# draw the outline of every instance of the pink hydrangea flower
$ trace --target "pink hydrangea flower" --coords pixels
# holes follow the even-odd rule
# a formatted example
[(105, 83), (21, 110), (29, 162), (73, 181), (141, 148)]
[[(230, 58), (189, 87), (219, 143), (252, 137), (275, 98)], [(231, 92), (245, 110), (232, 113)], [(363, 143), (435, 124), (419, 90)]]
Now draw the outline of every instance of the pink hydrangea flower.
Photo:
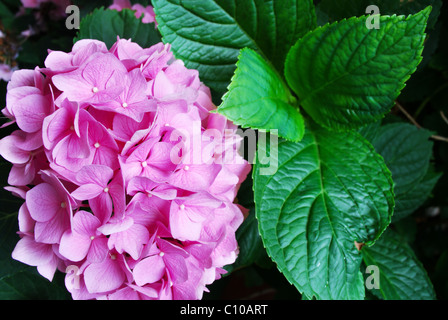
[(18, 127), (13, 133), (0, 140), (0, 155), (12, 163), (8, 190), (25, 200), (19, 211), (19, 240), (12, 254), (14, 259), (36, 267), (41, 275), (51, 280), (57, 269), (66, 273), (66, 285), (74, 299), (201, 299), (207, 285), (220, 278), (224, 271), (223, 267), (234, 262), (238, 253), (235, 232), (243, 221), (246, 210), (233, 202), (239, 187), (250, 171), (250, 166), (238, 153), (240, 139), (236, 132), (237, 127), (221, 115), (209, 112), (216, 108), (212, 102), (209, 89), (201, 83), (197, 71), (187, 69), (181, 61), (174, 59), (169, 45), (158, 44), (145, 49), (129, 40), (120, 39), (108, 50), (104, 43), (96, 40), (81, 40), (74, 45), (71, 52), (50, 51), (43, 69), (15, 71), (8, 85), (7, 104), (3, 112)]
[(155, 22), (155, 15), (153, 7), (150, 5), (145, 7), (138, 3), (133, 5), (131, 3), (129, 0), (114, 0), (112, 5), (108, 7), (110, 8), (108, 9), (113, 9), (119, 11), (120, 11), (124, 9), (130, 9), (135, 11), (135, 15), (137, 18), (141, 18), (143, 14), (142, 22), (145, 23), (150, 23)]
[(6, 81), (7, 82), (11, 80), (12, 74), (16, 69), (17, 71), (17, 67), (11, 67), (10, 65), (2, 63), (0, 63), (0, 80)]

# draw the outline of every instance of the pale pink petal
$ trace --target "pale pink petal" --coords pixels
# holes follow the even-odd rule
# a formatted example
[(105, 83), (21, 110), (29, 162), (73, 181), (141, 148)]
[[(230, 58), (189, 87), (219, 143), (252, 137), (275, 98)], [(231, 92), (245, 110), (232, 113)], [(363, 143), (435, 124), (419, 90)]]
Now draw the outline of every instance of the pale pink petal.
[(53, 254), (52, 246), (47, 244), (37, 242), (30, 236), (25, 236), (19, 240), (14, 249), (12, 253), (12, 258), (26, 264), (34, 266), (46, 264), (52, 259), (54, 252)]
[(98, 196), (105, 191), (103, 187), (96, 184), (84, 184), (71, 193), (72, 197), (78, 200), (89, 200), (94, 198)]
[(60, 242), (59, 250), (60, 254), (69, 260), (74, 261), (80, 261), (85, 258), (88, 252), (90, 247), (91, 241), (90, 237), (76, 233), (74, 233), (70, 230), (67, 230), (62, 236)]
[(34, 187), (26, 193), (26, 201), (28, 209), (32, 218), (37, 221), (42, 222), (48, 221), (54, 217), (60, 210), (62, 208), (64, 208), (68, 205), (63, 201), (65, 200), (58, 197), (57, 192), (54, 187), (47, 183), (43, 183)]
[(133, 224), (129, 229), (116, 233), (110, 235), (108, 244), (110, 249), (114, 248), (120, 253), (127, 252), (135, 261), (139, 258), (143, 248), (143, 246), (149, 239), (149, 233), (147, 229), (143, 226), (138, 224)]
[(90, 249), (87, 255), (87, 261), (91, 262), (92, 263), (97, 263), (103, 261), (107, 257), (109, 250), (107, 244), (108, 240), (106, 237), (102, 236), (97, 236), (92, 240), (91, 244)]
[(158, 281), (162, 278), (165, 273), (165, 264), (162, 257), (159, 255), (153, 255), (142, 260), (137, 264), (133, 270), (134, 279), (137, 285), (142, 286), (149, 283), (153, 283)]
[(107, 292), (117, 289), (124, 283), (126, 277), (124, 272), (120, 265), (118, 258), (115, 254), (111, 254), (111, 255), (101, 262), (97, 263), (92, 263), (85, 269), (84, 274), (84, 279), (87, 289), (90, 293), (94, 293)]

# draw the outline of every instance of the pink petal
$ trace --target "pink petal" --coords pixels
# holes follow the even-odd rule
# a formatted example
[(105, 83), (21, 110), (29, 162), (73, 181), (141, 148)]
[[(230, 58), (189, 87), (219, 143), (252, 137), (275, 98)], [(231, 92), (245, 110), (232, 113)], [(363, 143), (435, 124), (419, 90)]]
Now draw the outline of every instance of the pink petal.
[(143, 245), (146, 244), (149, 239), (149, 233), (147, 229), (143, 226), (138, 224), (133, 224), (129, 229), (116, 233), (110, 235), (108, 244), (110, 249), (114, 248), (120, 253), (127, 252), (135, 261), (139, 258), (143, 248)]
[(26, 205), (26, 203), (24, 203), (20, 208), (18, 213), (19, 229), (21, 232), (25, 233), (32, 232), (34, 228), (35, 224), (35, 222), (31, 217), (28, 209)]
[(62, 236), (60, 242), (59, 250), (60, 254), (69, 260), (74, 261), (80, 261), (85, 258), (90, 248), (91, 240), (88, 236), (74, 233), (68, 229)]
[(65, 231), (70, 228), (70, 216), (65, 209), (62, 209), (57, 212), (55, 216), (51, 220), (44, 222), (36, 222), (35, 229), (35, 236), (36, 240), (43, 243), (54, 244), (59, 243), (61, 238)]
[(149, 283), (153, 283), (158, 281), (162, 278), (165, 273), (165, 264), (162, 257), (158, 255), (153, 255), (142, 260), (137, 264), (133, 270), (134, 279), (137, 285), (142, 286)]
[(118, 259), (117, 255), (113, 255), (98, 263), (92, 263), (85, 269), (84, 274), (84, 279), (87, 289), (90, 293), (94, 293), (107, 292), (117, 289), (123, 284), (126, 278), (125, 274), (120, 265)]
[(38, 95), (31, 95), (24, 98), (20, 100), (20, 102), (16, 103), (14, 107), (14, 113), (16, 120), (17, 124), (23, 131), (32, 133), (38, 131), (42, 129), (42, 124), (45, 117), (50, 114), (51, 110), (51, 102), (48, 96)]
[(84, 184), (86, 185), (81, 185), (81, 186), (71, 193), (72, 197), (78, 200), (89, 200), (94, 198), (98, 196), (102, 193), (104, 192), (104, 188), (95, 184)]
[(58, 195), (54, 187), (47, 183), (42, 183), (32, 188), (32, 189), (27, 192), (26, 197), (26, 201), (31, 217), (35, 220), (39, 222), (43, 222), (48, 221), (53, 218), (60, 209), (68, 205)]
[(179, 170), (172, 174), (169, 180), (169, 183), (176, 187), (192, 191), (206, 191), (213, 182), (221, 170), (221, 166), (216, 164), (204, 165), (206, 164), (193, 164), (184, 166)]
[(45, 264), (49, 262), (52, 258), (54, 253), (53, 254), (52, 246), (50, 245), (37, 242), (30, 236), (25, 236), (19, 240), (14, 249), (12, 253), (12, 258), (26, 264), (34, 266)]
[(97, 236), (91, 243), (90, 249), (87, 255), (87, 261), (91, 262), (92, 263), (98, 263), (102, 261), (107, 257), (109, 250), (107, 244), (108, 240), (107, 238), (102, 236)]
[(18, 145), (21, 141), (20, 137), (13, 135), (9, 135), (0, 140), (0, 155), (8, 161), (14, 164), (24, 164), (30, 160), (30, 152), (25, 150), (19, 149)]
[(95, 236), (97, 228), (101, 226), (101, 221), (92, 214), (88, 212), (84, 211), (78, 211), (75, 215), (72, 220), (72, 230), (76, 233), (88, 237)]

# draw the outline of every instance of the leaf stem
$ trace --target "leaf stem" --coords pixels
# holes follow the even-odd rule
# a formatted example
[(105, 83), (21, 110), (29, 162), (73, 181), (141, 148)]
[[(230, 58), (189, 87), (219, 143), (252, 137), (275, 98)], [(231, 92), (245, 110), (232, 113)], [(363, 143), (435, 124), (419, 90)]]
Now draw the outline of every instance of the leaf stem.
[(447, 87), (448, 87), (448, 82), (446, 83), (445, 83), (434, 91), (433, 94), (426, 98), (420, 105), (414, 114), (414, 118), (418, 118), (418, 117), (422, 111), (431, 100), (440, 92)]
[[(395, 101), (395, 104), (400, 111), (407, 117), (409, 121), (413, 123), (417, 128), (422, 129), (423, 127), (412, 117), (398, 101)], [(434, 140), (436, 140), (446, 142), (448, 143), (448, 138), (437, 135), (433, 135), (430, 137)], [(445, 117), (444, 120), (446, 119)]]

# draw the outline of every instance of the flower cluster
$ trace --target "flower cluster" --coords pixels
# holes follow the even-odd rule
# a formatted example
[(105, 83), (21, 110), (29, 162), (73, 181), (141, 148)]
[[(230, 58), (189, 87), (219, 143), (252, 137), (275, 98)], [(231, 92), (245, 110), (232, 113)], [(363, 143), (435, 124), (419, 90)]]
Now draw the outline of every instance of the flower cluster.
[(153, 7), (149, 5), (145, 7), (141, 4), (137, 3), (133, 5), (131, 4), (130, 0), (114, 0), (112, 5), (109, 6), (109, 9), (120, 11), (124, 9), (130, 9), (136, 12), (135, 13), (136, 18), (138, 18), (142, 17), (142, 23), (155, 23), (156, 25), (155, 17), (155, 13)]
[(209, 112), (214, 109), (209, 89), (201, 83), (196, 70), (187, 69), (181, 61), (174, 59), (169, 45), (160, 43), (145, 49), (129, 40), (119, 39), (109, 50), (102, 41), (79, 40), (69, 53), (58, 51), (50, 52), (42, 69), (15, 71), (8, 85), (6, 108), (1, 111), (19, 127), (16, 131), (0, 140), (0, 154), (13, 164), (8, 178), (9, 190), (25, 200), (19, 211), (19, 240), (12, 254), (13, 258), (37, 268), (40, 274), (51, 280), (56, 270), (66, 272), (66, 285), (74, 299), (200, 299), (207, 286), (226, 272), (221, 268), (235, 261), (238, 251), (235, 232), (244, 219), (245, 209), (234, 203), (238, 188), (249, 172), (251, 166), (237, 153), (240, 142), (236, 126), (217, 113)]

